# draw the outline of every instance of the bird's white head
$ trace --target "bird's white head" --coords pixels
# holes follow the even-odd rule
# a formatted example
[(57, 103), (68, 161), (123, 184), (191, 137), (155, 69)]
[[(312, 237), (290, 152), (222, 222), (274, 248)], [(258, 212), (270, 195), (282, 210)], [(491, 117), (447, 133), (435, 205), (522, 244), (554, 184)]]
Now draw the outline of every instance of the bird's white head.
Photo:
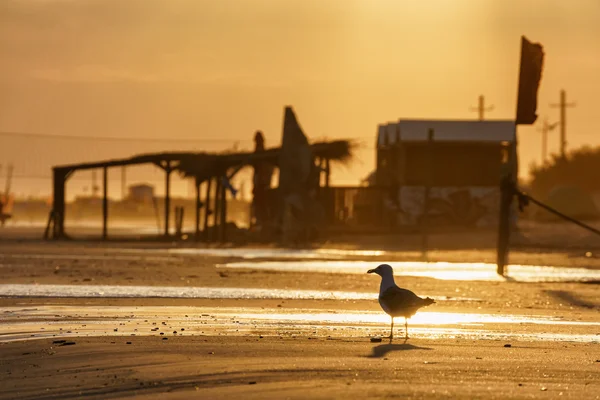
[(393, 277), (393, 270), (391, 266), (387, 264), (382, 264), (377, 267), (378, 268), (368, 270), (367, 273), (374, 273), (382, 277), (382, 278), (389, 277)]

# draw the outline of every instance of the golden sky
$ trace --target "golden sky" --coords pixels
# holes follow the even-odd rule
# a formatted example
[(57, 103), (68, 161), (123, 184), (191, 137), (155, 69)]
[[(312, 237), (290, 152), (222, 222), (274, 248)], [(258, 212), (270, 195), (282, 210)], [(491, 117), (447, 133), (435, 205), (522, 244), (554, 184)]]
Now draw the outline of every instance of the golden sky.
[[(557, 121), (558, 110), (549, 108), (563, 87), (578, 106), (568, 110), (568, 147), (600, 144), (600, 120), (595, 113), (600, 105), (600, 0), (361, 0), (160, 0), (1, 0), (0, 11), (0, 130), (99, 136), (123, 136), (145, 138), (224, 138), (241, 141), (246, 148), (255, 129), (264, 130), (268, 145), (280, 144), (283, 106), (292, 104), (309, 138), (363, 138), (365, 147), (357, 153), (357, 162), (352, 167), (335, 171), (334, 184), (355, 184), (374, 168), (374, 143), (377, 124), (402, 118), (477, 118), (470, 109), (482, 93), (495, 108), (488, 118), (514, 119), (521, 34), (544, 46), (546, 57), (539, 98), (538, 114)], [(540, 135), (535, 127), (519, 127), (522, 175), (526, 175), (529, 162), (540, 160)], [(67, 147), (63, 151), (67, 162), (99, 157)], [(24, 164), (25, 149), (10, 149), (15, 164)], [(558, 131), (550, 135), (550, 151), (558, 150)], [(214, 151), (227, 146), (223, 143), (206, 147)], [(137, 152), (130, 145), (127, 154)]]

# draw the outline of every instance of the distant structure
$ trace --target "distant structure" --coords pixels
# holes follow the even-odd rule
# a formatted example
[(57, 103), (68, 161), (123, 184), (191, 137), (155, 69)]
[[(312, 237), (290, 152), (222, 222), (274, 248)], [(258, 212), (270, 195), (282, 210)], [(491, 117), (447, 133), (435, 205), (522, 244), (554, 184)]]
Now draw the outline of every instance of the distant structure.
[[(324, 222), (322, 208), (316, 197), (320, 179), (321, 170), (316, 163), (316, 158), (310, 146), (307, 138), (299, 124), (291, 107), (285, 107), (282, 145), (279, 157), (279, 182), (278, 186), (279, 210), (279, 218), (283, 239), (286, 243), (307, 241), (316, 231), (316, 226)], [(326, 187), (330, 179), (326, 177)]]
[[(228, 190), (233, 196), (238, 191), (231, 183), (236, 174), (245, 167), (258, 167), (259, 192), (268, 187), (269, 178), (274, 168), (281, 168), (284, 177), (289, 176), (284, 187), (302, 195), (302, 207), (313, 204), (306, 201), (305, 192), (310, 197), (309, 187), (318, 189), (321, 175), (325, 175), (326, 186), (329, 181), (330, 161), (344, 161), (351, 158), (352, 144), (347, 140), (341, 140), (308, 144), (301, 151), (293, 146), (285, 146), (288, 140), (284, 138), (283, 148), (264, 148), (264, 136), (256, 135), (257, 150), (253, 152), (229, 152), (219, 153), (191, 152), (168, 152), (137, 155), (129, 158), (57, 166), (53, 167), (53, 207), (50, 213), (44, 237), (56, 239), (68, 238), (65, 226), (66, 182), (74, 172), (84, 170), (102, 170), (102, 238), (108, 238), (108, 169), (136, 165), (155, 165), (165, 172), (164, 220), (164, 237), (173, 237), (170, 225), (172, 207), (170, 191), (172, 173), (176, 172), (185, 178), (193, 178), (196, 192), (195, 240), (222, 242), (228, 241), (227, 198)], [(282, 222), (281, 213), (283, 208), (280, 202), (267, 200), (269, 216), (274, 215), (275, 230), (281, 229)], [(308, 168), (310, 179), (306, 178), (304, 174), (297, 175), (295, 162), (289, 163), (295, 159), (305, 162), (305, 154), (311, 154)], [(294, 114), (290, 107), (285, 107), (284, 136), (287, 129), (294, 129), (295, 115), (292, 122), (289, 116)], [(312, 219), (303, 217), (310, 216), (310, 208), (303, 208), (301, 214), (296, 214), (304, 225)], [(147, 187), (136, 192), (135, 196), (144, 196), (149, 194)], [(180, 233), (182, 214), (176, 212), (178, 227), (176, 232)], [(285, 199), (279, 193), (275, 193), (275, 199)], [(297, 151), (303, 155), (296, 159)], [(317, 168), (316, 165), (325, 165), (325, 168)], [(285, 150), (287, 157), (280, 157)], [(205, 196), (200, 192), (203, 185)]]
[(147, 184), (135, 184), (137, 185), (132, 185), (127, 189), (129, 189), (127, 199), (134, 202), (139, 203), (144, 203), (151, 204), (154, 198), (154, 186)]
[(449, 226), (479, 227), (496, 224), (500, 192), (498, 187), (503, 167), (508, 169), (516, 179), (518, 169), (516, 153), (516, 129), (514, 121), (426, 120), (401, 120), (397, 122), (379, 125), (377, 137), (377, 166), (375, 180), (377, 186), (389, 188), (384, 204), (392, 224), (400, 226), (418, 226), (426, 220), (437, 226)]
[[(255, 226), (260, 229), (266, 224), (268, 223), (270, 218), (269, 213), (270, 208), (268, 202), (268, 193), (271, 183), (274, 167), (274, 166), (266, 162), (259, 162), (254, 164), (253, 187), (252, 214), (254, 218), (251, 223)], [(255, 146), (255, 153), (258, 154), (265, 151), (265, 140), (262, 131), (257, 131), (254, 138)]]

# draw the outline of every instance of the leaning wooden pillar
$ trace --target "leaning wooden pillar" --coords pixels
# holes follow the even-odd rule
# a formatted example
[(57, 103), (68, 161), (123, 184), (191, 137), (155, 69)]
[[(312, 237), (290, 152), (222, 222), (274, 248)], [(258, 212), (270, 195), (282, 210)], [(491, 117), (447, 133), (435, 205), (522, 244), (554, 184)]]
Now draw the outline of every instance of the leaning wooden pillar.
[(169, 235), (169, 230), (170, 208), (170, 178), (171, 170), (170, 161), (167, 161), (164, 168), (165, 172), (165, 196), (164, 200), (165, 212), (165, 224), (164, 235), (168, 237)]
[[(220, 202), (221, 200), (220, 211), (221, 214), (220, 219), (220, 226), (219, 230), (220, 234), (220, 242), (226, 242), (227, 212), (227, 186), (223, 183), (221, 185), (221, 191)], [(225, 176), (220, 179), (222, 180), (226, 179)]]
[(208, 178), (206, 186), (206, 190), (204, 210), (204, 225), (203, 232), (204, 240), (207, 241), (209, 240), (209, 235), (208, 231), (209, 225), (209, 219), (211, 211), (211, 194), (212, 178)]
[(108, 211), (108, 201), (107, 190), (108, 192), (107, 185), (108, 180), (107, 177), (107, 167), (103, 167), (103, 190), (102, 213), (103, 219), (102, 232), (102, 236), (103, 240), (107, 240), (107, 231)]
[(65, 234), (64, 230), (65, 210), (65, 185), (67, 176), (70, 172), (60, 168), (53, 168), (53, 216), (54, 220), (53, 229), (53, 239), (64, 238)]
[(200, 232), (200, 221), (201, 205), (201, 201), (200, 197), (201, 195), (200, 188), (201, 182), (199, 182), (198, 178), (195, 178), (195, 182), (196, 198), (195, 207), (196, 211), (195, 216), (195, 240), (197, 241), (199, 240)]

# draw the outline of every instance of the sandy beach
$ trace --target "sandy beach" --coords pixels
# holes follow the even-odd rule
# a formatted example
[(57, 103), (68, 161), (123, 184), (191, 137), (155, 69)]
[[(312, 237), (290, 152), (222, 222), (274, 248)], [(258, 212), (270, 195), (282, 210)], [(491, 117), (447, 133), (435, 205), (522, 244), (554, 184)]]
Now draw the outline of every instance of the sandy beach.
[[(379, 252), (336, 246), (336, 250), (288, 250), (261, 248), (207, 250), (169, 244), (76, 242), (7, 241), (0, 244), (1, 267), (0, 302), (0, 399), (116, 398), (320, 398), (598, 398), (600, 391), (600, 324), (597, 280), (591, 278), (600, 268), (599, 259), (576, 250), (512, 252), (511, 260), (514, 279), (470, 278), (463, 271), (488, 269), (495, 258), (492, 250), (432, 251), (426, 265), (407, 263), (419, 259), (419, 253), (404, 250)], [(416, 315), (409, 324), (410, 340), (403, 341), (403, 321), (397, 319), (394, 343), (380, 337), (389, 334), (389, 321), (376, 302), (379, 278), (360, 272), (361, 265), (385, 262), (406, 269), (396, 282), (423, 296), (433, 296), (437, 302)], [(463, 270), (462, 279), (438, 279), (436, 274)], [(534, 273), (518, 265), (551, 267)], [(358, 263), (357, 269), (339, 270), (340, 265)], [(267, 269), (282, 264), (283, 270)], [(449, 267), (435, 262), (450, 262)]]

